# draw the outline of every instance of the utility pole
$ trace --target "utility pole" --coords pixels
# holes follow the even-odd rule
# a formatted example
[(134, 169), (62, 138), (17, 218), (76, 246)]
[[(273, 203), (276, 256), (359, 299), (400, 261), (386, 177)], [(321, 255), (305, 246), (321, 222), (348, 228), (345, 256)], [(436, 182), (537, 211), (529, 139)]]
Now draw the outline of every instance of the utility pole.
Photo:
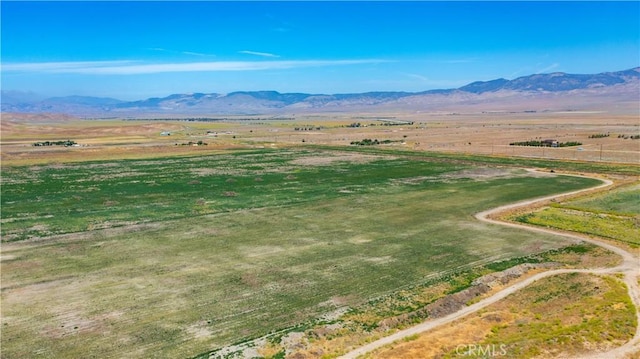
[(600, 161), (602, 161), (602, 144), (600, 144), (600, 155), (599, 158), (600, 156)]

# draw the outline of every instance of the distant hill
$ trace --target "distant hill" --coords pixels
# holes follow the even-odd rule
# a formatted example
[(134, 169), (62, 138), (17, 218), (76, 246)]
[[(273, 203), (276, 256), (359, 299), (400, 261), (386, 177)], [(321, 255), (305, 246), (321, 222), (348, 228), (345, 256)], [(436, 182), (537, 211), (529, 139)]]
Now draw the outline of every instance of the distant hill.
[(12, 91), (2, 90), (0, 99), (1, 99), (2, 104), (11, 104), (30, 103), (34, 103), (45, 99), (32, 92)]
[(52, 104), (70, 104), (89, 106), (111, 106), (119, 104), (125, 102), (123, 101), (111, 98), (106, 98), (83, 96), (69, 96), (65, 97), (57, 97), (49, 98), (41, 102)]
[(502, 79), (488, 82), (497, 86), (493, 89), (488, 89), (485, 91), (494, 91), (502, 89), (521, 91), (547, 91), (551, 92), (566, 91), (600, 87), (612, 86), (618, 84), (622, 84), (631, 81), (637, 81), (640, 77), (640, 68), (637, 68), (629, 70), (616, 72), (610, 72), (591, 75), (575, 74), (568, 74), (559, 72), (547, 74), (538, 74), (516, 78), (516, 79), (509, 81)]
[(431, 90), (422, 92), (379, 92), (331, 94), (281, 93), (274, 91), (242, 91), (225, 94), (209, 93), (174, 94), (160, 98), (152, 98), (136, 101), (123, 101), (111, 98), (73, 96), (42, 99), (31, 93), (22, 93), (14, 91), (2, 91), (1, 108), (2, 112), (36, 113), (40, 112), (61, 113), (82, 116), (96, 116), (101, 117), (126, 116), (131, 117), (153, 115), (159, 116), (205, 114), (260, 114), (341, 111), (394, 111), (409, 110), (414, 111), (465, 110), (473, 111), (486, 110), (546, 110), (579, 108), (599, 106), (636, 106), (640, 98), (640, 67), (623, 71), (594, 74), (569, 74), (560, 72), (525, 76), (511, 80), (501, 79), (474, 82), (456, 89)]
[(471, 83), (465, 86), (459, 88), (458, 90), (466, 92), (474, 93), (478, 94), (486, 92), (496, 91), (504, 88), (506, 84), (510, 83), (510, 81), (502, 78), (494, 80), (488, 81), (479, 81)]

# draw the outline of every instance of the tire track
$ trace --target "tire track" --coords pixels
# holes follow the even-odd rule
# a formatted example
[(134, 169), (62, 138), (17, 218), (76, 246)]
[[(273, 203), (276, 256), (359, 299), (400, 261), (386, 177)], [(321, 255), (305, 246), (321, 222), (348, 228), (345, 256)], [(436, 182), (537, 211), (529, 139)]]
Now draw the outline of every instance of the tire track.
[[(559, 269), (540, 273), (505, 288), (495, 294), (476, 303), (444, 317), (424, 322), (375, 341), (347, 353), (339, 358), (352, 359), (409, 336), (425, 332), (454, 321), (476, 312), (543, 278), (566, 273), (580, 273), (607, 274), (620, 273), (624, 275), (623, 279), (628, 289), (628, 293), (636, 309), (636, 315), (638, 322), (634, 336), (629, 342), (610, 351), (580, 358), (597, 359), (605, 359), (620, 358), (640, 350), (640, 289), (636, 280), (640, 274), (640, 260), (632, 254), (616, 246), (578, 234), (570, 234), (549, 229), (529, 226), (521, 224), (500, 221), (490, 218), (493, 214), (554, 199), (570, 196), (611, 186), (613, 181), (584, 176), (576, 176), (601, 180), (602, 184), (597, 186), (581, 190), (533, 199), (502, 206), (478, 213), (474, 217), (483, 222), (541, 233), (557, 235), (579, 241), (591, 243), (609, 250), (621, 256), (624, 260), (620, 265), (610, 268), (576, 269)], [(528, 171), (535, 172), (535, 170), (529, 169)]]

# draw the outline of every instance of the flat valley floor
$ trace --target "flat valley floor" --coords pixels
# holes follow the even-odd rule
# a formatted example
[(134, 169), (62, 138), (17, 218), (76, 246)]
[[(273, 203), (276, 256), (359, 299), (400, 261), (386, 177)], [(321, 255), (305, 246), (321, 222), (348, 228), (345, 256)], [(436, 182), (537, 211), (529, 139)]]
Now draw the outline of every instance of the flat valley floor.
[[(277, 358), (286, 353), (285, 333), (315, 331), (315, 325), (333, 325), (344, 319), (343, 331), (376, 333), (383, 319), (402, 316), (443, 296), (468, 288), (476, 278), (505, 269), (494, 263), (578, 263), (592, 257), (597, 264), (616, 265), (611, 253), (551, 234), (535, 233), (477, 221), (475, 213), (518, 201), (593, 187), (601, 183), (598, 179), (563, 175), (562, 170), (601, 172), (627, 184), (637, 180), (640, 139), (632, 139), (640, 132), (637, 116), (587, 112), (569, 113), (397, 114), (317, 114), (288, 119), (247, 116), (205, 121), (167, 120), (84, 120), (46, 116), (2, 114), (2, 278), (2, 357), (190, 357), (283, 331), (262, 345), (258, 355)], [(509, 146), (510, 142), (538, 139), (582, 142), (579, 146), (556, 148)], [(624, 297), (624, 291), (609, 279), (575, 278), (576, 287), (602, 283), (602, 287)], [(33, 146), (34, 142), (74, 140), (77, 147)], [(366, 335), (344, 344), (343, 353)], [(543, 173), (526, 170), (533, 165), (546, 168)], [(325, 348), (315, 356), (336, 356)], [(633, 320), (633, 309), (622, 320)], [(365, 146), (353, 142), (378, 143)], [(635, 328), (630, 321), (623, 328)]]

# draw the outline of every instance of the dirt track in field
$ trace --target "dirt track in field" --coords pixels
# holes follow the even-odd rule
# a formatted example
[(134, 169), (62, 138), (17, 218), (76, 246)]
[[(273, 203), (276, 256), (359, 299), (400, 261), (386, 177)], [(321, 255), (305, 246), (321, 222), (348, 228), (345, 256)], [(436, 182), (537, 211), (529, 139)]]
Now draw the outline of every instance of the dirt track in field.
[(339, 358), (354, 358), (372, 351), (376, 349), (407, 337), (431, 330), (476, 312), (503, 299), (521, 289), (543, 278), (565, 273), (622, 274), (630, 296), (635, 307), (639, 325), (637, 325), (634, 337), (624, 345), (610, 351), (581, 357), (591, 359), (606, 359), (623, 358), (640, 350), (640, 290), (638, 283), (638, 276), (640, 272), (640, 258), (616, 246), (578, 234), (569, 234), (548, 229), (528, 226), (520, 224), (503, 222), (490, 218), (495, 214), (505, 211), (534, 204), (611, 186), (614, 183), (608, 180), (603, 180), (603, 184), (593, 188), (552, 196), (525, 201), (503, 206), (478, 213), (475, 217), (479, 220), (489, 223), (517, 228), (541, 233), (554, 234), (580, 241), (588, 242), (609, 250), (621, 256), (624, 260), (620, 265), (612, 268), (574, 269), (565, 269), (553, 270), (540, 273), (505, 288), (493, 295), (450, 315), (434, 320), (430, 320), (380, 339), (350, 352)]

